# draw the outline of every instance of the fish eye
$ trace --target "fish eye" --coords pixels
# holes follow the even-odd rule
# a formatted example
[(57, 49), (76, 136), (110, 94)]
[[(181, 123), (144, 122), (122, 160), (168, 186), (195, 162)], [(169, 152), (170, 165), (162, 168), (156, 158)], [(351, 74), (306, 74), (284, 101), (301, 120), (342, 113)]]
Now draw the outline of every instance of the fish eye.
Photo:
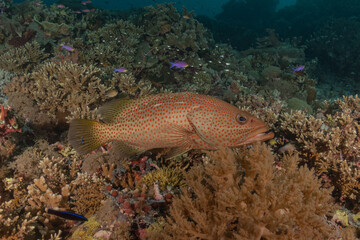
[(236, 118), (237, 121), (241, 124), (245, 124), (247, 120), (243, 115), (242, 117), (239, 113)]

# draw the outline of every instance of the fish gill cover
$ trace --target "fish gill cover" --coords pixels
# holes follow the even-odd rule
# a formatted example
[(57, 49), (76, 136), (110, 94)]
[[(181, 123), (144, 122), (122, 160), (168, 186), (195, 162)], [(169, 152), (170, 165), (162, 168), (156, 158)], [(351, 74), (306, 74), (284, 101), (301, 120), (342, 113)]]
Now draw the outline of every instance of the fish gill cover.
[(358, 75), (360, 1), (310, 0), (286, 1), (266, 0), (194, 1), (190, 3), (176, 2), (91, 0), (25, 1), (0, 0), (0, 205), (0, 239), (296, 239), (354, 239), (359, 236), (360, 211), (360, 104)]

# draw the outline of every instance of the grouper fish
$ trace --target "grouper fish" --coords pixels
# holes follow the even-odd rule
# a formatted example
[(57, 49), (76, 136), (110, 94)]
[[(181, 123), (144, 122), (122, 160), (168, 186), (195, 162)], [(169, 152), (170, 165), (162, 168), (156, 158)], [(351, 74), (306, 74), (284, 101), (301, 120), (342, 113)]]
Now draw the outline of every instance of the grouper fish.
[(71, 121), (68, 135), (70, 143), (79, 154), (86, 154), (109, 142), (113, 142), (113, 146), (127, 155), (137, 154), (152, 149), (166, 148), (168, 158), (184, 153), (192, 149), (215, 150), (221, 147), (237, 147), (259, 141), (263, 141), (273, 138), (274, 134), (270, 132), (264, 122), (232, 105), (214, 97), (188, 92), (166, 93), (142, 97), (134, 100), (126, 99), (117, 99), (105, 104), (99, 111), (105, 123), (82, 119), (75, 119)]

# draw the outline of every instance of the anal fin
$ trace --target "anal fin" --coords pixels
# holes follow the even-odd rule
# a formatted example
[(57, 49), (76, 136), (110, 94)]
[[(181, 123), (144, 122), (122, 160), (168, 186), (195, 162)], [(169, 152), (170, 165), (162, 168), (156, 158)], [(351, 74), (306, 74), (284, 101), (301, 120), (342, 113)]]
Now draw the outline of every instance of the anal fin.
[(122, 158), (128, 158), (134, 155), (142, 153), (148, 150), (137, 146), (130, 145), (132, 144), (125, 143), (121, 141), (113, 141), (111, 146), (111, 150), (110, 151), (111, 155)]
[(179, 147), (174, 147), (167, 150), (166, 149), (166, 153), (165, 158), (168, 159), (174, 158), (181, 155), (182, 154), (187, 152), (192, 149), (188, 146), (181, 146)]

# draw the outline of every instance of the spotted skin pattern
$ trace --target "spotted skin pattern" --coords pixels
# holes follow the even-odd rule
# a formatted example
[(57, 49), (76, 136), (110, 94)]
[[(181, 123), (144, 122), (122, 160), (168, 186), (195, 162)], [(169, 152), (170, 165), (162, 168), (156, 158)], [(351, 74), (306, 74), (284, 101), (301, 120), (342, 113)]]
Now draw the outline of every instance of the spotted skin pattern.
[[(99, 144), (115, 141), (119, 141), (124, 145), (129, 146), (137, 152), (142, 152), (150, 149), (159, 148), (180, 148), (184, 151), (192, 149), (216, 149), (220, 146), (235, 147), (255, 141), (260, 140), (266, 140), (272, 138), (273, 134), (260, 137), (254, 136), (268, 130), (265, 124), (260, 120), (230, 104), (213, 97), (187, 92), (181, 93), (172, 93), (153, 95), (141, 98), (128, 102), (126, 106), (118, 113), (114, 112), (109, 123), (100, 123), (92, 125), (91, 133), (87, 132), (89, 136), (81, 136), (87, 134), (77, 133), (75, 128), (70, 124), (69, 138), (71, 142), (78, 138), (77, 142), (81, 141), (82, 137), (85, 145), (88, 137), (95, 136), (95, 140)], [(82, 154), (90, 150), (87, 148), (82, 148), (72, 145)]]

